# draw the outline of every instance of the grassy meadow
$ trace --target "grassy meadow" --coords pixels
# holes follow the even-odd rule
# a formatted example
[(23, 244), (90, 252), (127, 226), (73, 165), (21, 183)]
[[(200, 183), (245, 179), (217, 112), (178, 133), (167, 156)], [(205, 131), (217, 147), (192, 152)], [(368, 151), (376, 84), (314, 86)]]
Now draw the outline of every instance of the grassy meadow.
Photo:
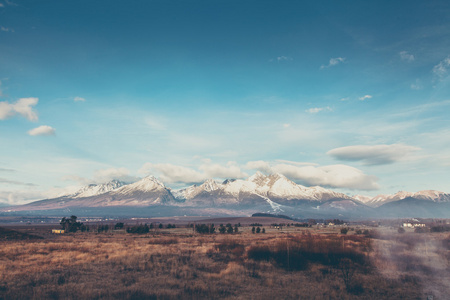
[(369, 234), (356, 234), (355, 227), (345, 235), (340, 233), (340, 227), (316, 228), (285, 227), (281, 230), (264, 225), (265, 233), (253, 233), (250, 226), (239, 227), (238, 233), (228, 234), (197, 234), (190, 227), (179, 227), (170, 229), (153, 229), (147, 234), (131, 234), (124, 231), (92, 232), (79, 232), (61, 235), (51, 235), (48, 228), (36, 229), (34, 233), (45, 238), (28, 238), (4, 239), (0, 241), (0, 299), (426, 299), (431, 296), (435, 299), (446, 299), (450, 293), (450, 235), (446, 233), (399, 233), (394, 229), (385, 228), (371, 229)]

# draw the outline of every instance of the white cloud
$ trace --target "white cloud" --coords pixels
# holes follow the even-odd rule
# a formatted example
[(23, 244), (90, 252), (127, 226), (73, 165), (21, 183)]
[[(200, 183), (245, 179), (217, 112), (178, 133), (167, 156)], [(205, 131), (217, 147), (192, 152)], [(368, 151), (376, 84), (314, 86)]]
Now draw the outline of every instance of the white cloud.
[(0, 191), (0, 202), (11, 205), (20, 205), (28, 203), (37, 200), (47, 198), (44, 192), (31, 190), (32, 191), (23, 190), (19, 190), (21, 191)]
[(440, 63), (433, 67), (432, 72), (437, 76), (440, 78), (442, 78), (446, 76), (448, 72), (448, 68), (450, 67), (450, 56), (440, 62)]
[(99, 183), (103, 183), (108, 182), (112, 180), (117, 180), (129, 183), (134, 182), (138, 180), (138, 178), (133, 176), (130, 176), (130, 173), (128, 169), (121, 167), (123, 168), (112, 168), (96, 170), (93, 175), (93, 178), (94, 182)]
[(14, 32), (14, 29), (1, 26), (0, 29), (1, 31), (6, 32)]
[(63, 180), (77, 182), (82, 185), (93, 184), (91, 183), (99, 184), (108, 182), (112, 180), (117, 180), (128, 183), (131, 183), (139, 180), (139, 177), (131, 176), (128, 169), (121, 167), (123, 168), (115, 168), (99, 169), (94, 171), (92, 179), (87, 178), (74, 175), (68, 175), (63, 177)]
[(284, 128), (288, 128), (292, 125), (287, 123), (286, 123), (284, 124), (283, 125)]
[(340, 101), (347, 101), (351, 99), (348, 97), (343, 97), (345, 98), (341, 98)]
[(246, 169), (257, 170), (265, 174), (269, 174), (273, 173), (273, 169), (271, 168), (270, 164), (264, 161), (260, 160), (258, 161), (251, 161), (247, 163), (245, 167)]
[(75, 99), (72, 99), (76, 102), (84, 102), (87, 100), (85, 98), (81, 97), (77, 97), (79, 96), (73, 98)]
[(350, 161), (360, 161), (366, 165), (377, 165), (390, 164), (398, 161), (404, 158), (412, 152), (420, 150), (420, 148), (402, 144), (393, 144), (391, 145), (372, 145), (374, 146), (360, 145), (350, 146), (338, 148), (333, 149), (327, 152), (327, 154), (341, 160)]
[(317, 108), (311, 108), (305, 111), (306, 112), (312, 114), (318, 113), (324, 111), (332, 111), (332, 110), (328, 105), (327, 107)]
[(365, 100), (370, 99), (374, 96), (370, 95), (365, 95), (363, 96), (358, 98), (359, 100), (364, 101)]
[(414, 61), (415, 59), (414, 55), (410, 54), (406, 51), (403, 51), (399, 52), (399, 53), (401, 60), (405, 61), (410, 62)]
[(377, 178), (374, 176), (364, 174), (361, 170), (347, 165), (332, 165), (319, 167), (313, 166), (303, 166), (303, 167), (287, 164), (278, 164), (273, 167), (273, 170), (284, 175), (292, 180), (308, 185), (317, 185), (325, 187), (338, 188), (344, 188), (360, 190), (374, 190), (379, 189), (379, 185), (377, 183)]
[(0, 102), (0, 120), (4, 120), (8, 118), (12, 117), (18, 114), (22, 116), (31, 121), (37, 121), (38, 119), (37, 113), (33, 110), (32, 106), (35, 106), (38, 102), (38, 98), (30, 97), (32, 98), (20, 98), (17, 102), (12, 104), (6, 101)]
[(206, 179), (205, 175), (195, 170), (185, 167), (171, 164), (167, 163), (163, 164), (159, 164), (145, 163), (141, 168), (138, 173), (147, 174), (153, 174), (154, 172), (158, 173), (161, 180), (166, 183), (198, 183), (203, 181)]
[(338, 57), (336, 58), (332, 58), (329, 60), (329, 64), (327, 65), (323, 65), (319, 68), (322, 69), (332, 67), (337, 65), (343, 62), (345, 62), (346, 58)]
[(268, 162), (262, 161), (251, 161), (246, 164), (246, 168), (260, 171), (266, 174), (274, 173), (274, 172), (282, 174), (294, 181), (309, 186), (318, 185), (326, 187), (355, 189), (360, 190), (374, 190), (379, 188), (376, 177), (364, 174), (361, 170), (345, 165), (340, 164), (338, 165), (320, 166), (310, 163), (293, 162), (280, 160), (279, 163), (272, 166)]
[(162, 164), (145, 163), (139, 171), (142, 174), (156, 174), (163, 182), (172, 183), (199, 183), (211, 178), (219, 178), (223, 179), (230, 178), (243, 178), (249, 175), (243, 172), (242, 172), (239, 166), (234, 162), (228, 162), (226, 166), (218, 164), (214, 164), (209, 161), (206, 161), (198, 167), (198, 170), (168, 163)]
[(46, 136), (55, 135), (55, 129), (51, 127), (46, 125), (43, 125), (28, 131), (28, 134), (32, 136)]
[(228, 162), (226, 166), (224, 166), (217, 164), (213, 164), (209, 163), (203, 164), (198, 168), (203, 171), (208, 178), (243, 178), (248, 176), (249, 175), (243, 172), (242, 172), (236, 162)]

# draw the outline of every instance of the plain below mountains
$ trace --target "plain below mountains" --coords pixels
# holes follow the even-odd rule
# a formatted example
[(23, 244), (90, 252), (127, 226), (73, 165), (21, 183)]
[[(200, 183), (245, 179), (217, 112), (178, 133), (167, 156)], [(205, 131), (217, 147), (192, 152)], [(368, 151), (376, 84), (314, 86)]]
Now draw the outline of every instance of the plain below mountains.
[(221, 183), (211, 179), (199, 185), (193, 185), (185, 189), (173, 190), (151, 175), (129, 185), (115, 180), (102, 184), (92, 184), (84, 187), (75, 193), (51, 199), (40, 200), (21, 206), (12, 206), (0, 209), (1, 214), (22, 214), (59, 215), (63, 213), (76, 213), (81, 215), (112, 216), (154, 216), (199, 215), (217, 216), (232, 215), (244, 216), (259, 212), (278, 213), (299, 218), (326, 218), (331, 217), (354, 218), (407, 217), (450, 217), (450, 194), (434, 191), (426, 191), (415, 193), (401, 192), (394, 195), (382, 195), (372, 198), (359, 195), (352, 197), (317, 186), (307, 187), (297, 184), (280, 174), (265, 175), (257, 173), (245, 180), (228, 179)]

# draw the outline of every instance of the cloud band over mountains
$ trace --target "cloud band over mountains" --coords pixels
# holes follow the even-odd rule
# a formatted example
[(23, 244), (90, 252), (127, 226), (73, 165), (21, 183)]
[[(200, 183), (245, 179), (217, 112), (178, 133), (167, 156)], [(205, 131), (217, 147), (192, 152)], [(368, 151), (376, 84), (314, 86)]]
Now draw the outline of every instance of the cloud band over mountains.
[(365, 145), (358, 145), (342, 147), (333, 149), (327, 152), (327, 154), (337, 159), (347, 161), (357, 161), (361, 162), (365, 165), (380, 165), (391, 164), (404, 158), (412, 152), (420, 150), (420, 148), (402, 144), (392, 144), (390, 145), (375, 145), (371, 146)]

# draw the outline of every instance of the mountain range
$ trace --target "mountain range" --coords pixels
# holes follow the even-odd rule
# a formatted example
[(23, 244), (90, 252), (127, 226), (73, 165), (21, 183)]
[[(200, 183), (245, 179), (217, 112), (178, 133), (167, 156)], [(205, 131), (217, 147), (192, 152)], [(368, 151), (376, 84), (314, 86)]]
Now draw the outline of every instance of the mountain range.
[(247, 215), (258, 212), (280, 213), (294, 217), (307, 218), (330, 217), (364, 218), (393, 217), (450, 217), (450, 194), (436, 191), (406, 192), (399, 192), (393, 195), (381, 195), (374, 197), (358, 195), (353, 197), (317, 186), (307, 187), (297, 184), (280, 174), (265, 175), (259, 172), (245, 180), (237, 179), (230, 179), (220, 182), (210, 179), (199, 185), (193, 185), (183, 189), (173, 190), (151, 175), (136, 182), (128, 184), (115, 180), (101, 184), (91, 184), (82, 188), (75, 193), (61, 196), (56, 198), (36, 201), (25, 205), (1, 208), (0, 212), (12, 214), (58, 214), (62, 211), (79, 212), (86, 215), (93, 214), (102, 214), (127, 216), (148, 215)]

